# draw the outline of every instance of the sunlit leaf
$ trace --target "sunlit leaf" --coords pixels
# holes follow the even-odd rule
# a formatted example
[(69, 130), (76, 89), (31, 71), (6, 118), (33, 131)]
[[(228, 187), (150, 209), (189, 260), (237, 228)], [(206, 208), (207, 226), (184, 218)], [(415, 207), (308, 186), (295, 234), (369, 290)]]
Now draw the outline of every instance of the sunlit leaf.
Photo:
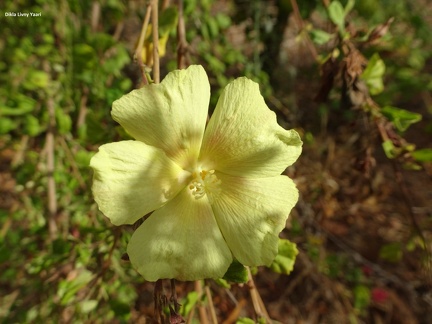
[(183, 316), (187, 316), (199, 300), (199, 296), (197, 291), (192, 291), (187, 294), (186, 299), (182, 301), (182, 305), (180, 309), (180, 314)]
[(312, 41), (317, 44), (320, 45), (322, 45), (326, 43), (332, 39), (333, 37), (333, 35), (326, 32), (322, 30), (318, 29), (313, 29), (308, 33), (310, 33)]
[(383, 78), (385, 71), (385, 66), (384, 62), (376, 52), (371, 58), (361, 76), (361, 77), (366, 83), (369, 89), (370, 94), (375, 95), (380, 93), (384, 90)]
[(288, 275), (293, 269), (296, 257), (298, 253), (297, 249), (296, 244), (284, 239), (279, 239), (279, 246), (278, 253), (272, 264), (271, 263), (270, 268), (275, 272)]
[(417, 150), (411, 153), (412, 156), (416, 161), (421, 162), (431, 162), (432, 160), (432, 149), (430, 148), (425, 148), (427, 149), (423, 149)]
[(381, 109), (381, 113), (389, 119), (395, 126), (398, 130), (402, 132), (408, 129), (410, 125), (418, 122), (422, 119), (422, 115), (417, 113), (412, 112), (402, 109), (390, 106), (386, 106)]
[(342, 5), (339, 1), (332, 1), (327, 9), (328, 11), (329, 17), (334, 24), (338, 26), (340, 32), (344, 32), (345, 28), (344, 24), (345, 18), (345, 11)]

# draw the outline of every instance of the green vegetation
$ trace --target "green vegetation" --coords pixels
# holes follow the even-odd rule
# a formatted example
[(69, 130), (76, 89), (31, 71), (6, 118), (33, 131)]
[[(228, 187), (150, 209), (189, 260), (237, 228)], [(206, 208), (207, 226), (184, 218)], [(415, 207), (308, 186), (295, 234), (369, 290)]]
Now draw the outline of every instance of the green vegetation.
[[(397, 316), (387, 309), (403, 310), (406, 321), (426, 318), (427, 298), (418, 292), (430, 285), (432, 228), (430, 197), (432, 112), (432, 44), (430, 6), (425, 0), (341, 1), (252, 1), (184, 0), (188, 63), (202, 64), (209, 74), (212, 88), (211, 108), (215, 105), (221, 89), (234, 78), (245, 75), (260, 83), (262, 92), (282, 125), (302, 131), (306, 150), (294, 170), (288, 171), (297, 182), (302, 197), (283, 235), (297, 244), (297, 248), (281, 239), (280, 254), (269, 268), (253, 270), (264, 304), (278, 303), (278, 307), (268, 307), (269, 316), (283, 322), (293, 318), (305, 320), (316, 311), (318, 322), (328, 321), (326, 309), (339, 310), (344, 322), (366, 322), (374, 316)], [(110, 117), (111, 103), (141, 83), (140, 69), (133, 58), (146, 8), (146, 1), (6, 0), (0, 6), (0, 319), (4, 323), (128, 323), (151, 317), (153, 313), (153, 285), (145, 282), (128, 263), (125, 251), (133, 227), (116, 228), (99, 213), (91, 195), (90, 159), (100, 144), (130, 138)], [(234, 283), (247, 281), (247, 274), (243, 266), (233, 263), (224, 280), (205, 284), (211, 288), (218, 317), (221, 322), (238, 308), (238, 323), (263, 322), (264, 314), (256, 314), (246, 288)], [(179, 284), (180, 315), (187, 318), (192, 311), (196, 313), (193, 323), (199, 323), (197, 307), (209, 307), (210, 298), (191, 284)], [(177, 67), (177, 15), (166, 18), (162, 34), (167, 37), (161, 64), (162, 75)], [(41, 17), (4, 16), (10, 12), (42, 13)], [(298, 256), (293, 270), (292, 258)]]

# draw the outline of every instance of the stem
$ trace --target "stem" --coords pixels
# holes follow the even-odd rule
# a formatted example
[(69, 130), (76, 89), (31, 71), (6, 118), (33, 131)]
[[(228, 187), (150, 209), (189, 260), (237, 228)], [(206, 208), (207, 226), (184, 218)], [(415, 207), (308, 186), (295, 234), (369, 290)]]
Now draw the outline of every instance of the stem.
[(199, 297), (198, 297), (200, 301), (199, 302), (198, 307), (200, 322), (202, 324), (209, 324), (209, 322), (205, 307), (203, 306), (201, 302), (201, 298), (203, 294), (202, 284), (201, 280), (197, 280), (196, 282), (195, 280), (195, 289), (197, 292)]
[(142, 62), (142, 52), (144, 44), (145, 36), (146, 35), (150, 19), (151, 10), (152, 8), (150, 4), (148, 4), (146, 10), (146, 14), (143, 23), (139, 40), (137, 47), (134, 54), (134, 58), (138, 63), (141, 72), (142, 82), (144, 84), (148, 84), (148, 80), (145, 72), (143, 60)]
[(217, 324), (218, 323), (216, 313), (214, 306), (210, 289), (208, 285), (206, 285), (205, 288), (205, 293), (208, 300), (210, 311), (211, 316), (213, 324)]
[[(48, 193), (47, 191), (48, 199), (48, 222), (50, 238), (53, 240), (57, 237), (58, 229), (56, 221), (57, 214), (57, 210), (56, 187), (54, 176), (55, 166), (55, 154), (54, 152), (55, 138), (54, 134), (56, 121), (55, 120), (55, 111), (54, 102), (51, 96), (47, 98), (48, 122), (48, 127), (46, 135), (47, 168), (47, 174), (48, 182), (47, 180)], [(50, 67), (47, 61), (44, 64), (44, 69), (48, 74), (50, 71)]]
[(158, 26), (158, 0), (152, 0), (151, 4), (152, 8), (152, 25), (153, 47), (153, 76), (154, 82), (155, 84), (160, 83), (160, 66), (158, 48), (159, 39)]
[[(295, 18), (297, 21), (298, 26), (301, 31), (304, 31), (304, 23), (300, 13), (298, 5), (296, 0), (290, 0)], [(317, 61), (318, 55), (317, 51), (310, 38), (308, 33), (306, 31), (305, 36), (306, 40), (306, 44), (309, 50), (315, 61)]]
[(179, 69), (184, 69), (187, 65), (186, 60), (186, 56), (185, 56), (187, 48), (187, 43), (185, 34), (185, 24), (184, 19), (183, 4), (183, 0), (178, 0), (178, 11), (179, 19), (178, 17), (177, 35), (178, 39), (177, 58), (177, 64)]
[(255, 285), (252, 274), (249, 267), (246, 267), (248, 272), (248, 277), (249, 279), (248, 284), (253, 305), (254, 308), (257, 315), (257, 316), (265, 318), (267, 323), (272, 323), (272, 322), (263, 302), (261, 297)]

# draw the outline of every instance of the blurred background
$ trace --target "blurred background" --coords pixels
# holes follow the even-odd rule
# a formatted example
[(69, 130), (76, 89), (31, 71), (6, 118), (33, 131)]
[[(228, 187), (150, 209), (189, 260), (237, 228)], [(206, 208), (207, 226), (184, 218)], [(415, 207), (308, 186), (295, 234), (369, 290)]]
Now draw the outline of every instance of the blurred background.
[[(298, 130), (304, 141), (303, 155), (286, 173), (297, 183), (301, 196), (281, 236), (295, 242), (299, 251), (293, 272), (288, 275), (275, 273), (266, 268), (256, 269), (255, 283), (271, 318), (282, 323), (432, 323), (432, 269), (431, 265), (432, 229), (432, 4), (426, 0), (299, 1), (293, 0), (184, 0), (184, 15), (178, 13), (178, 1), (160, 1), (160, 34), (161, 76), (177, 67), (177, 23), (184, 20), (186, 41), (181, 44), (187, 64), (203, 64), (209, 75), (212, 88), (211, 110), (215, 105), (221, 89), (234, 78), (245, 75), (257, 81), (269, 107), (275, 111), (282, 126)], [(128, 136), (110, 117), (111, 102), (141, 85), (141, 61), (151, 70), (151, 40), (146, 38), (140, 59), (134, 56), (147, 6), (147, 1), (105, 0), (5, 0), (0, 3), (0, 320), (4, 323), (153, 323), (153, 284), (145, 282), (131, 267), (124, 254), (133, 227), (115, 227), (99, 212), (92, 198), (89, 160), (101, 144), (124, 139)], [(257, 319), (246, 284), (223, 286), (208, 281), (219, 323), (255, 323)], [(179, 313), (191, 323), (202, 323), (194, 309), (199, 305), (206, 307), (209, 301), (199, 295), (192, 283), (177, 283), (177, 293), (182, 307)], [(19, 13), (35, 13), (27, 18)]]

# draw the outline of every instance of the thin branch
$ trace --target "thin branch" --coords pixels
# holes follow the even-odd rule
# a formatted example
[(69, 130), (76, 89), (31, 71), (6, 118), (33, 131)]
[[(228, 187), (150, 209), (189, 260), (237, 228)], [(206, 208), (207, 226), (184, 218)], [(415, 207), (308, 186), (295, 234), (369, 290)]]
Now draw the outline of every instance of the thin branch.
[[(52, 97), (48, 97), (46, 101), (48, 113), (48, 126), (46, 136), (47, 167), (47, 184), (48, 190), (47, 194), (48, 204), (48, 224), (50, 237), (53, 241), (57, 237), (58, 231), (57, 222), (56, 224), (57, 210), (56, 187), (54, 176), (55, 166), (55, 152), (54, 154), (55, 146), (55, 135), (54, 135), (56, 123), (55, 118), (55, 110), (54, 101)], [(46, 61), (43, 63), (45, 72), (50, 73), (50, 68), (49, 63)]]
[[(294, 16), (297, 22), (298, 26), (301, 31), (304, 31), (304, 22), (301, 16), (299, 8), (296, 0), (290, 0), (293, 10)], [(308, 48), (315, 61), (317, 60), (318, 56), (318, 55), (317, 51), (310, 38), (308, 33), (307, 32), (305, 33), (306, 43)]]
[(142, 52), (147, 31), (150, 19), (151, 9), (152, 9), (151, 4), (148, 4), (146, 10), (146, 14), (143, 23), (139, 40), (134, 55), (134, 60), (139, 63), (138, 64), (140, 69), (142, 81), (143, 84), (148, 84), (148, 82), (142, 58)]
[(158, 0), (152, 0), (151, 4), (152, 8), (152, 25), (153, 47), (153, 79), (156, 84), (160, 82), (160, 67), (159, 56), (158, 47), (159, 43), (158, 20)]
[(200, 321), (201, 324), (209, 324), (209, 321), (205, 307), (202, 304), (201, 300), (203, 293), (202, 284), (201, 280), (197, 280), (196, 282), (195, 280), (195, 290), (197, 291), (199, 300), (198, 308)]
[(210, 312), (213, 324), (217, 324), (218, 323), (216, 313), (214, 306), (212, 297), (210, 289), (208, 285), (205, 285), (205, 293), (209, 304)]
[(23, 135), (19, 146), (17, 150), (11, 163), (12, 167), (15, 167), (23, 163), (24, 157), (24, 155), (27, 150), (29, 140), (29, 136), (27, 135)]
[(253, 305), (253, 306), (258, 317), (264, 317), (267, 323), (272, 323), (272, 321), (267, 311), (260, 295), (255, 285), (252, 274), (249, 267), (246, 267), (248, 272), (248, 277), (249, 279), (248, 284)]
[(76, 125), (76, 130), (78, 131), (81, 126), (85, 123), (86, 116), (88, 111), (87, 108), (87, 103), (89, 90), (87, 86), (84, 86), (83, 90), (83, 94), (80, 101), (79, 111), (77, 120)]
[(178, 15), (177, 38), (178, 42), (177, 55), (177, 65), (179, 69), (184, 69), (187, 65), (186, 59), (187, 43), (186, 37), (185, 26), (183, 6), (183, 0), (178, 0)]
[(99, 1), (93, 1), (92, 5), (91, 22), (91, 30), (93, 33), (97, 31), (97, 29), (99, 22), (101, 10), (101, 6)]
[(73, 174), (75, 178), (78, 182), (81, 189), (86, 189), (86, 184), (77, 165), (75, 161), (73, 152), (72, 152), (67, 143), (64, 137), (60, 137), (59, 142), (60, 140), (60, 144), (65, 152), (69, 163), (72, 169)]

